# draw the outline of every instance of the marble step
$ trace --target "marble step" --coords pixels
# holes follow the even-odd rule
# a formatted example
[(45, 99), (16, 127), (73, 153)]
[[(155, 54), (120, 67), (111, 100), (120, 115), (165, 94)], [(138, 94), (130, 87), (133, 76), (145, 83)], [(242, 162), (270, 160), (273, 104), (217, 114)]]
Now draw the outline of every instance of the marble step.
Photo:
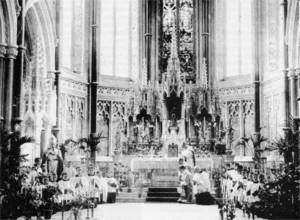
[(180, 198), (178, 197), (147, 197), (146, 200), (148, 202), (178, 202), (176, 201)]

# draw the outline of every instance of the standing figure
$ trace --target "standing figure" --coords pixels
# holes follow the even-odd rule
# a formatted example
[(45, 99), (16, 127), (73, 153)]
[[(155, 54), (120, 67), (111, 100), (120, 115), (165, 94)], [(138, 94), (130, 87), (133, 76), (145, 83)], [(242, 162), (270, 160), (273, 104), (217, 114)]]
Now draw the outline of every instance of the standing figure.
[(116, 199), (116, 194), (118, 187), (118, 182), (114, 177), (112, 173), (110, 173), (108, 177), (110, 177), (107, 180), (108, 188), (108, 192), (107, 203), (115, 203)]
[(56, 138), (52, 135), (50, 139), (50, 146), (45, 153), (43, 161), (46, 163), (46, 172), (49, 173), (54, 173), (59, 174), (61, 171), (62, 166), (61, 165), (62, 163), (61, 154), (58, 148), (57, 147), (57, 142)]
[(179, 198), (178, 202), (186, 203), (190, 203), (191, 201), (191, 174), (184, 165), (182, 165), (179, 167), (181, 175), (180, 178), (180, 185), (182, 188), (182, 193), (180, 199)]
[(88, 169), (88, 174), (87, 179), (89, 183), (88, 192), (88, 196), (90, 200), (94, 203), (94, 207), (96, 208), (98, 203), (99, 203), (100, 194), (102, 187), (101, 182), (99, 178), (95, 173), (95, 169), (93, 165), (90, 165)]

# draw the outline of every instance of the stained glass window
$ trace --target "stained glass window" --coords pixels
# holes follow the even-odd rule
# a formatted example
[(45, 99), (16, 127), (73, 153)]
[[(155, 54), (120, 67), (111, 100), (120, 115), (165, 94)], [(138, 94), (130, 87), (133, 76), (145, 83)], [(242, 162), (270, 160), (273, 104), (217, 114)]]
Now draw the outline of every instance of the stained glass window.
[(164, 0), (163, 11), (163, 39), (162, 58), (161, 63), (162, 73), (166, 72), (167, 68), (168, 60), (171, 54), (172, 33), (174, 25), (178, 26), (177, 29), (178, 31), (177, 36), (179, 44), (179, 52), (180, 66), (181, 74), (186, 76), (186, 80), (188, 81), (192, 80), (193, 82), (195, 79), (194, 64), (194, 53), (193, 24), (193, 15), (194, 13), (193, 0), (180, 0), (178, 6), (175, 0)]

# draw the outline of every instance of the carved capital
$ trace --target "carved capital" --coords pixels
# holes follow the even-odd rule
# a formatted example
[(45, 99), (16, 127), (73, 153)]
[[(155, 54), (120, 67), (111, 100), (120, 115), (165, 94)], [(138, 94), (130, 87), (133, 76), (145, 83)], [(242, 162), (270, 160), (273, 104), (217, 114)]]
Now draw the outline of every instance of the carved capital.
[(18, 54), (18, 50), (17, 49), (18, 47), (14, 45), (8, 45), (6, 51), (7, 58), (15, 59)]
[(288, 77), (291, 78), (296, 76), (295, 73), (295, 69), (289, 69), (288, 72)]
[(6, 44), (0, 43), (0, 58), (4, 58), (6, 54)]
[(300, 75), (300, 67), (299, 67), (295, 69), (295, 73), (297, 77), (298, 76), (299, 79)]

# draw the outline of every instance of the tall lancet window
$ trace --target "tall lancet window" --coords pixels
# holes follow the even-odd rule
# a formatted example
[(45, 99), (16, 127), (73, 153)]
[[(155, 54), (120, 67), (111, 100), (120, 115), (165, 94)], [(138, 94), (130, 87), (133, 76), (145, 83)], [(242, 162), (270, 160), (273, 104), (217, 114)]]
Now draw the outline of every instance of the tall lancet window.
[(253, 52), (252, 33), (252, 22), (251, 5), (252, 0), (226, 0), (224, 2), (226, 6), (226, 44), (226, 76), (232, 76), (248, 74), (252, 74), (252, 66), (253, 60), (252, 56)]
[(61, 0), (62, 8), (62, 14), (61, 12), (62, 24), (61, 42), (62, 48), (62, 66), (72, 72), (82, 74), (83, 60), (84, 36), (84, 6), (85, 0)]
[(194, 11), (193, 0), (180, 0), (179, 2), (175, 0), (164, 0), (163, 9), (163, 40), (162, 61), (161, 70), (163, 73), (167, 71), (168, 61), (171, 54), (172, 33), (174, 29), (174, 24), (177, 28), (177, 33), (176, 33), (179, 43), (178, 47), (180, 63), (180, 70), (182, 75), (185, 75), (187, 81), (195, 81), (194, 60), (194, 48), (193, 27), (194, 21), (193, 23)]
[(137, 77), (138, 59), (138, 8), (139, 0), (109, 0), (105, 1), (99, 1), (99, 31), (100, 45), (99, 49), (100, 53), (100, 75), (112, 77), (127, 78), (135, 79)]

